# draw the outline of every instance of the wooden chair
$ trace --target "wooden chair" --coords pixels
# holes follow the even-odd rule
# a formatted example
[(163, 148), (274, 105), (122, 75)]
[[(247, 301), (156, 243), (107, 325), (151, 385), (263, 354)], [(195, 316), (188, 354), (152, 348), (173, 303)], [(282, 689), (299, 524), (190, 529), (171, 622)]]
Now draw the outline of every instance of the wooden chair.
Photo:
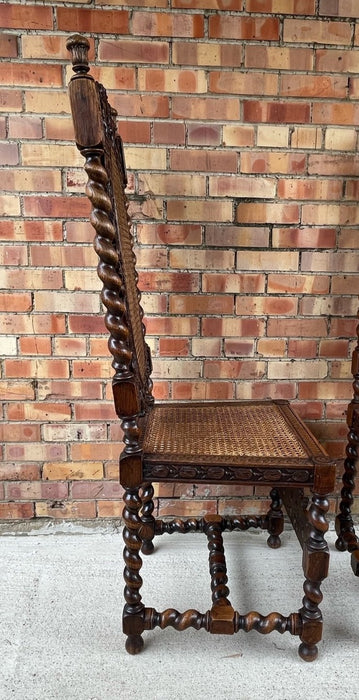
[[(181, 631), (190, 627), (220, 634), (254, 630), (263, 634), (287, 631), (300, 637), (299, 655), (306, 661), (315, 660), (322, 633), (322, 617), (319, 607), (322, 597), (320, 586), (328, 571), (329, 553), (325, 538), (327, 527), (328, 495), (335, 487), (335, 465), (288, 403), (284, 401), (173, 402), (155, 403), (152, 395), (150, 351), (146, 343), (125, 192), (126, 176), (121, 139), (117, 132), (114, 111), (109, 105), (104, 88), (90, 76), (87, 56), (89, 42), (77, 34), (68, 39), (67, 48), (71, 51), (74, 74), (69, 86), (71, 104), (77, 145), (84, 157), (88, 181), (86, 192), (92, 204), (91, 222), (96, 232), (94, 246), (99, 257), (98, 274), (103, 283), (101, 298), (106, 308), (105, 322), (110, 334), (109, 349), (113, 356), (113, 390), (116, 413), (122, 421), (125, 446), (120, 458), (120, 481), (125, 491), (123, 517), (124, 522), (125, 600), (123, 623), (127, 652), (137, 654), (143, 647), (142, 633), (158, 626), (163, 629), (169, 626)], [(300, 610), (286, 617), (276, 612), (263, 616), (256, 612), (241, 615), (230, 604), (222, 531), (245, 530), (251, 527), (261, 528), (269, 532), (268, 545), (273, 548), (279, 547), (283, 523), (282, 501), (303, 550), (304, 596)], [(208, 539), (212, 605), (204, 614), (192, 609), (181, 613), (173, 608), (160, 612), (145, 606), (141, 597), (141, 554), (152, 554), (154, 535), (173, 533), (204, 532)], [(264, 485), (270, 490), (271, 503), (266, 516), (222, 517), (213, 514), (198, 518), (164, 520), (153, 518), (153, 482)], [(303, 489), (311, 490), (312, 499), (304, 498)], [(284, 570), (278, 578), (278, 585), (285, 581)]]
[(336, 518), (336, 531), (338, 538), (336, 542), (336, 546), (338, 550), (343, 551), (348, 550), (351, 554), (351, 565), (355, 575), (359, 577), (359, 539), (356, 534), (351, 512), (351, 508), (353, 501), (353, 492), (355, 488), (355, 478), (357, 470), (359, 441), (359, 324), (357, 327), (357, 342), (352, 354), (353, 394), (353, 398), (348, 407), (347, 415), (348, 433), (348, 440), (346, 450), (346, 458), (344, 464), (344, 472), (342, 478), (342, 482), (341, 499), (339, 508), (339, 512)]

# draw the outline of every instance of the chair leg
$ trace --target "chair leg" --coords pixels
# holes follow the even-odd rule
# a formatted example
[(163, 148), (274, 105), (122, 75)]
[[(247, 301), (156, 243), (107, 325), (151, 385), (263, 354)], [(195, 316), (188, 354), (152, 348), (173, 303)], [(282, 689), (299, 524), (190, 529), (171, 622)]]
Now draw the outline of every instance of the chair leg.
[(126, 489), (124, 496), (124, 502), (123, 517), (125, 524), (123, 535), (125, 545), (123, 554), (125, 563), (124, 575), (125, 583), (124, 595), (126, 601), (123, 614), (123, 631), (127, 635), (126, 646), (126, 650), (131, 654), (136, 654), (140, 652), (143, 646), (143, 640), (141, 634), (144, 629), (144, 617), (145, 609), (141, 598), (140, 589), (142, 585), (142, 579), (139, 573), (142, 565), (142, 561), (139, 552), (142, 542), (139, 532), (142, 523), (139, 513), (142, 503), (139, 493), (139, 488), (134, 489)]
[(140, 534), (142, 542), (141, 552), (146, 555), (148, 555), (152, 553), (154, 549), (153, 540), (155, 533), (155, 519), (152, 514), (154, 509), (153, 497), (154, 491), (152, 483), (147, 483), (143, 485), (141, 494), (142, 502), (141, 520), (142, 524), (140, 531)]
[(284, 527), (284, 518), (282, 508), (282, 501), (279, 492), (276, 488), (273, 488), (270, 493), (271, 501), (271, 507), (267, 514), (268, 522), (268, 530), (269, 536), (267, 540), (268, 546), (275, 549), (281, 547), (281, 542), (280, 535), (283, 531)]
[(309, 526), (309, 535), (303, 547), (303, 570), (305, 576), (303, 606), (300, 613), (302, 621), (301, 644), (299, 648), (299, 656), (306, 661), (313, 661), (318, 655), (317, 643), (322, 639), (322, 616), (319, 607), (323, 597), (320, 587), (322, 581), (328, 576), (329, 560), (329, 550), (324, 535), (328, 528), (328, 524), (325, 517), (329, 507), (328, 498), (314, 493), (307, 515)]

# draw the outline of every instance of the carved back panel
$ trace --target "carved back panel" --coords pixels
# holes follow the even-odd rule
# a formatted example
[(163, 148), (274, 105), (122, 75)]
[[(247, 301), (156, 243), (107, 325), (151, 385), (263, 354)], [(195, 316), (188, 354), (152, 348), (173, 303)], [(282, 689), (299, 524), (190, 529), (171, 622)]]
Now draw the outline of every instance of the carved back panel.
[(116, 410), (119, 416), (124, 418), (143, 413), (153, 401), (151, 394), (151, 363), (149, 349), (145, 341), (145, 333), (136, 266), (136, 260), (133, 249), (133, 238), (128, 213), (128, 204), (125, 192), (126, 182), (126, 172), (121, 138), (117, 132), (115, 117), (116, 113), (110, 106), (105, 89), (88, 74), (89, 69), (87, 60), (88, 42), (83, 37), (75, 36), (68, 40), (67, 47), (72, 51), (74, 75), (70, 81), (69, 90), (77, 145), (86, 159), (85, 168), (89, 178), (86, 191), (92, 205), (91, 222), (96, 231), (94, 246), (99, 257), (98, 274), (103, 283), (101, 297), (106, 309), (105, 323), (110, 333), (109, 348), (113, 356), (113, 366), (115, 370), (113, 385)]

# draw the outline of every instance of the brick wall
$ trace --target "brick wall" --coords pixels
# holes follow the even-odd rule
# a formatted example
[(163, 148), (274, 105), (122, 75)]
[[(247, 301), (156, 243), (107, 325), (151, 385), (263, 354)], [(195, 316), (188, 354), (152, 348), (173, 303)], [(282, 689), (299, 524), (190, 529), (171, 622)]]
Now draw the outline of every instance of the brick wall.
[[(353, 341), (359, 284), (357, 247), (359, 235), (357, 129), (359, 118), (359, 6), (357, 0), (202, 0), (132, 0), (126, 5), (116, 0), (33, 1), (0, 3), (0, 81), (0, 133), (1, 191), (0, 195), (1, 357), (0, 392), (2, 396), (0, 518), (87, 518), (120, 516), (121, 506), (117, 461), (121, 446), (121, 430), (112, 407), (110, 378), (112, 373), (100, 307), (87, 199), (83, 195), (82, 159), (74, 145), (66, 86), (70, 72), (65, 37), (80, 30), (91, 38), (91, 60), (97, 60), (92, 74), (105, 83), (119, 115), (129, 173), (129, 189), (149, 341), (154, 353), (155, 394), (160, 399), (281, 397), (293, 399), (301, 415), (333, 455), (341, 455), (346, 432), (344, 412), (351, 395), (350, 355)], [(264, 509), (264, 489), (179, 486), (157, 489), (156, 507), (166, 512), (232, 511), (243, 496), (251, 498), (254, 512)]]

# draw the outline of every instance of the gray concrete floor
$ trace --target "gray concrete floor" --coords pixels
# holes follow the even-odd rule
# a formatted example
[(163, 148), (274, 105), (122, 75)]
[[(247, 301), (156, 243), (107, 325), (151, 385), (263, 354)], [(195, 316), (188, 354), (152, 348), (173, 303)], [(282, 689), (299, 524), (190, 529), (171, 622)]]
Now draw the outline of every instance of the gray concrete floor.
[[(0, 696), (1, 700), (138, 700), (199, 700), (217, 697), (223, 700), (292, 700), (317, 698), (341, 700), (359, 698), (357, 667), (359, 647), (359, 581), (351, 572), (348, 554), (334, 551), (334, 532), (327, 533), (331, 551), (331, 575), (323, 584), (324, 599), (322, 605), (325, 626), (318, 659), (308, 665), (297, 656), (298, 638), (274, 632), (268, 636), (241, 632), (231, 637), (210, 635), (203, 631), (190, 630), (180, 633), (171, 629), (145, 632), (145, 647), (142, 654), (132, 657), (125, 652), (121, 624), (122, 594), (122, 539), (119, 532), (109, 526), (86, 527), (72, 524), (47, 526), (21, 535), (19, 530), (3, 529), (0, 535)], [(246, 532), (225, 535), (231, 602), (241, 613), (256, 610), (263, 614), (276, 610), (286, 615), (300, 608), (302, 593), (301, 551), (293, 533), (285, 531), (281, 550), (269, 550), (265, 543), (265, 533)], [(159, 609), (195, 607), (204, 613), (210, 606), (206, 538), (200, 534), (166, 536), (157, 539), (158, 547), (155, 554), (143, 560), (143, 597), (145, 604)], [(190, 577), (196, 573), (197, 590), (189, 590)]]

